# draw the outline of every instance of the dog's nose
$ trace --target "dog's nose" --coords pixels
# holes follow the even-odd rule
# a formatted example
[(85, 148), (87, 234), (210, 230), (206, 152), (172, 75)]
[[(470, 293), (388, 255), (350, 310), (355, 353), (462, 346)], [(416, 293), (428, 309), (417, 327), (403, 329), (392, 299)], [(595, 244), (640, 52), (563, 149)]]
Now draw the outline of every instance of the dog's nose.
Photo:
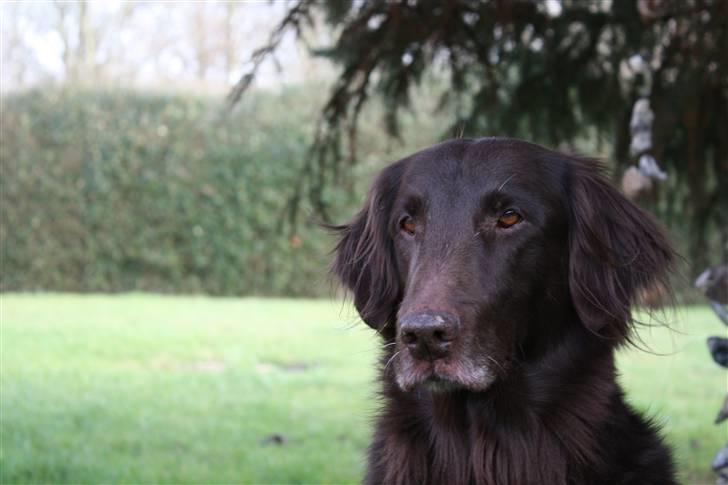
[(456, 336), (458, 325), (458, 318), (448, 313), (427, 311), (409, 314), (400, 319), (400, 337), (402, 342), (416, 359), (432, 361), (447, 356), (450, 350), (451, 345)]

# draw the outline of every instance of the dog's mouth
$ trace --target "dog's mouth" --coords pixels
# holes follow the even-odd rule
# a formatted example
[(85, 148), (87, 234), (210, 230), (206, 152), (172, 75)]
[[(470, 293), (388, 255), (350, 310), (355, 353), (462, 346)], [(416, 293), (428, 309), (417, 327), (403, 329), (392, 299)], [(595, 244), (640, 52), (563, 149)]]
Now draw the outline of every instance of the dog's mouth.
[(449, 359), (440, 359), (432, 362), (410, 359), (401, 359), (395, 367), (397, 385), (404, 391), (409, 392), (421, 387), (434, 392), (447, 392), (462, 389), (467, 389), (477, 391), (482, 391), (488, 388), (495, 379), (495, 375), (485, 366), (477, 366), (473, 363), (453, 361)]
[(415, 365), (409, 368), (400, 370), (397, 374), (397, 384), (405, 391), (411, 391), (420, 386), (432, 391), (441, 392), (447, 392), (462, 387), (457, 377), (449, 373), (439, 372), (435, 369), (436, 365), (433, 363), (427, 363), (427, 365)]

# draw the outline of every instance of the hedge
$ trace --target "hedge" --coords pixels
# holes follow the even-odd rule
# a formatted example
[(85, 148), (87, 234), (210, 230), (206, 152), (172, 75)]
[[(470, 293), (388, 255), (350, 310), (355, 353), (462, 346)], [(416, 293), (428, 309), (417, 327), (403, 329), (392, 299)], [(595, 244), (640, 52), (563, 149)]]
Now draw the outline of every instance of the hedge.
[[(231, 114), (226, 114), (219, 98), (127, 92), (39, 90), (3, 98), (0, 193), (1, 290), (114, 291), (131, 290), (214, 294), (319, 295), (329, 292), (326, 270), (332, 239), (321, 228), (304, 220), (293, 235), (279, 228), (287, 197), (303, 163), (319, 105), (297, 88), (277, 94), (254, 93)], [(334, 188), (329, 195), (343, 208), (356, 204), (350, 190)]]

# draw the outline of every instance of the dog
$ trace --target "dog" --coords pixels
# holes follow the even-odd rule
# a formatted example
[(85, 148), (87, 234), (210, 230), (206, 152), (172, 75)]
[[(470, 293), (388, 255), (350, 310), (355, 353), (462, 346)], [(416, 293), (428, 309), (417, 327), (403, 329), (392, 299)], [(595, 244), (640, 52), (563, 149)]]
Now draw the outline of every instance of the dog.
[(381, 171), (370, 190), (363, 208), (348, 224), (334, 227), (338, 237), (332, 271), (350, 291), (360, 317), (380, 334), (384, 344), (380, 371), (382, 404), (369, 450), (365, 484), (676, 484), (672, 454), (660, 436), (658, 427), (627, 405), (616, 378), (615, 349), (633, 341), (631, 310), (639, 291), (656, 283), (668, 287), (667, 279), (674, 252), (662, 229), (651, 216), (626, 199), (606, 179), (598, 161), (559, 153), (515, 138), (452, 139), (397, 161)]

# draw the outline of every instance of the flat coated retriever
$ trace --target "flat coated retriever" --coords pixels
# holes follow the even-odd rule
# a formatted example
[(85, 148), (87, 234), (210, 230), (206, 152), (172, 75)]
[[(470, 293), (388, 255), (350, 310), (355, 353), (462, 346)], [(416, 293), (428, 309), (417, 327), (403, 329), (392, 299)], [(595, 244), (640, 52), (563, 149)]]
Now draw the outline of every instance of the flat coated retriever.
[(673, 251), (655, 220), (626, 199), (605, 180), (597, 163), (514, 139), (487, 138), (449, 140), (385, 167), (374, 183), (365, 205), (349, 224), (336, 227), (340, 237), (332, 270), (352, 292), (355, 305), (363, 320), (382, 335), (384, 352), (381, 363), (383, 405), (370, 448), (365, 484), (675, 484), (672, 456), (653, 425), (627, 405), (616, 379), (614, 350), (629, 340), (634, 325), (630, 312), (639, 290), (659, 281), (664, 286)]

